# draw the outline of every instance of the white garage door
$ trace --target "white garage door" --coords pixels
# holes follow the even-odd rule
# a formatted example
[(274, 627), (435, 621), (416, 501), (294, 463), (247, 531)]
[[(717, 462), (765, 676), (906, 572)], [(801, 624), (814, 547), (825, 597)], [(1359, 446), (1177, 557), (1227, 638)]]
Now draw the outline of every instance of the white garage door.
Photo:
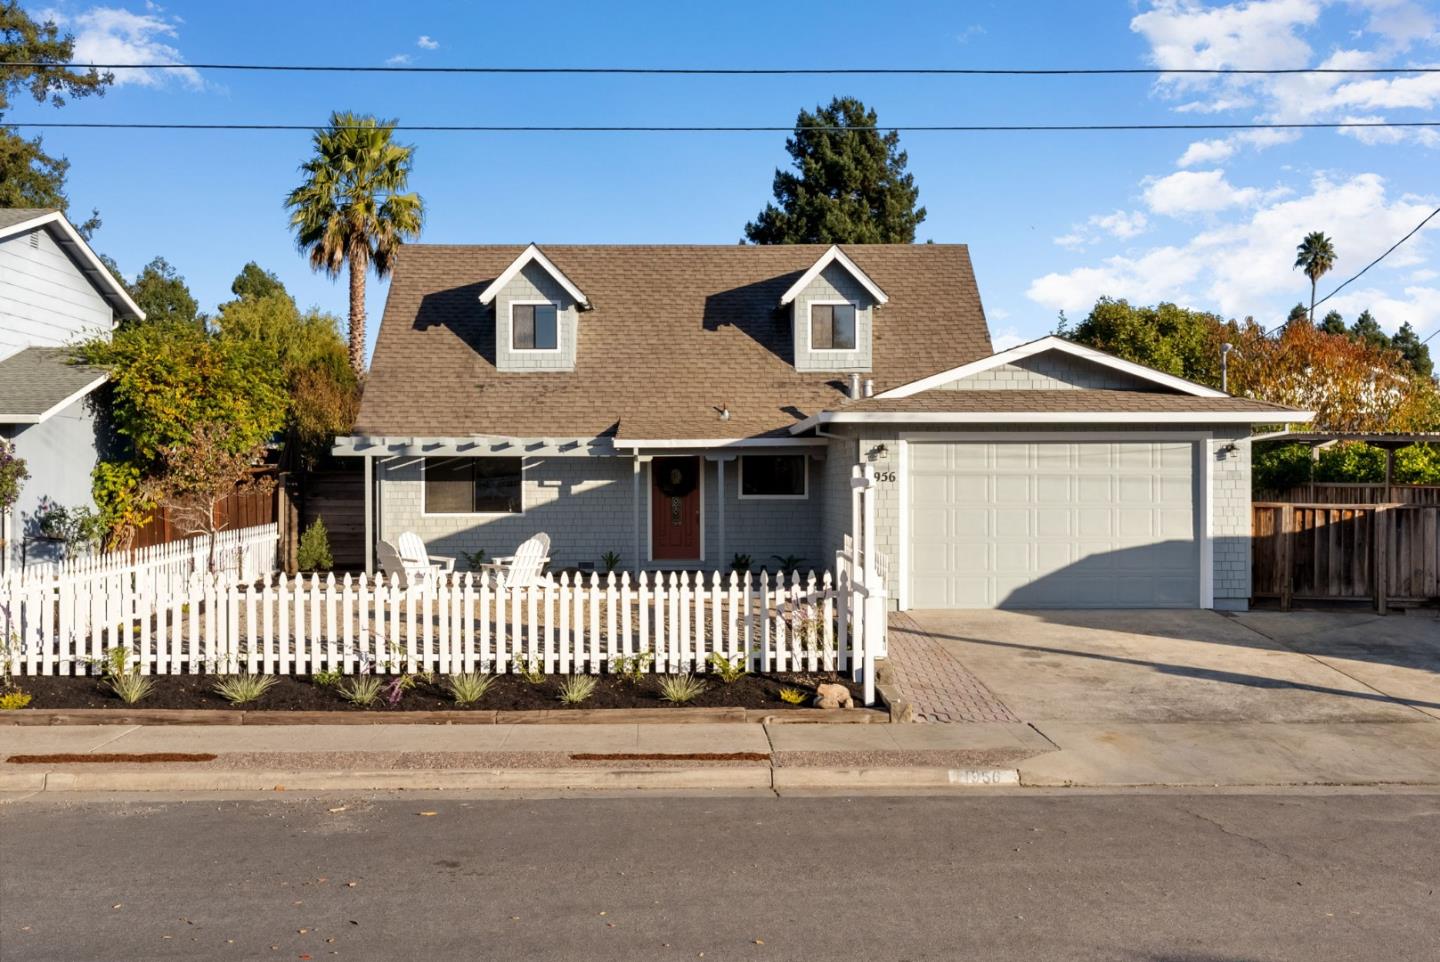
[(1199, 604), (1199, 570), (1194, 477), (1195, 446), (1189, 441), (1137, 442), (910, 442), (909, 447), (909, 606), (916, 608), (1193, 607)]

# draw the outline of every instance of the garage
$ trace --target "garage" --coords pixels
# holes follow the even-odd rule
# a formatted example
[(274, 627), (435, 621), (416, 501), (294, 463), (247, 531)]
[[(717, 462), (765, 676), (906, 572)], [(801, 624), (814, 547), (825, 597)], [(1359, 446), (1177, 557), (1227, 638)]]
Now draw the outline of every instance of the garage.
[(1193, 437), (1169, 439), (1037, 439), (909, 441), (903, 481), (908, 496), (903, 506), (908, 608), (1119, 608), (1196, 607), (1202, 604), (1203, 476), (1197, 469), (1197, 444)]

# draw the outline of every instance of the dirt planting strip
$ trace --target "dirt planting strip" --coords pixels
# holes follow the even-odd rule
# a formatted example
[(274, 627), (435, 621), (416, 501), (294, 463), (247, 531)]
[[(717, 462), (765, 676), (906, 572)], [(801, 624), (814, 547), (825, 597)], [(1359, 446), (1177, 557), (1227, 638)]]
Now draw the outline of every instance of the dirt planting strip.
[(84, 754), (68, 753), (12, 755), (5, 760), (11, 764), (88, 764), (143, 763), (147, 764), (162, 763), (200, 763), (214, 761), (218, 756), (212, 753), (191, 753), (156, 752), (152, 753), (106, 753)]

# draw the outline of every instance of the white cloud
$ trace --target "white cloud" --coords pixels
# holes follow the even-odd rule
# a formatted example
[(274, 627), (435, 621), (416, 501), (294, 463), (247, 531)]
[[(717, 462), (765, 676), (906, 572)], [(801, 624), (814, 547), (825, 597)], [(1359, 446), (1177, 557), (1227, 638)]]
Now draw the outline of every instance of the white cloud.
[(987, 31), (984, 26), (977, 24), (971, 24), (962, 29), (956, 36), (956, 40), (958, 44), (963, 45), (967, 44), (976, 37), (985, 35)]
[(1016, 327), (1009, 326), (998, 331), (992, 331), (992, 345), (995, 352), (1003, 351), (1027, 342), (1033, 338), (1022, 335)]
[[(1318, 21), (1321, 5), (1317, 0), (1255, 0), (1210, 8), (1192, 0), (1156, 0), (1152, 9), (1133, 18), (1130, 27), (1150, 42), (1152, 62), (1158, 67), (1174, 69), (1240, 67), (1269, 68), (1301, 66), (1310, 58), (1311, 46), (1298, 35), (1300, 30)], [(1183, 88), (1195, 82), (1183, 77), (1171, 77), (1164, 82)]]
[(417, 46), (422, 49), (429, 50), (439, 49), (440, 43), (427, 35), (421, 35), (417, 41)]
[[(177, 39), (179, 18), (167, 17), (159, 6), (146, 4), (147, 13), (136, 13), (122, 8), (95, 6), (73, 16), (50, 10), (40, 12), (41, 19), (52, 20), (75, 34), (75, 61), (85, 63), (128, 64), (179, 64), (185, 62), (181, 52), (167, 41)], [(190, 68), (156, 70), (120, 68), (113, 71), (116, 85), (132, 84), (150, 87), (159, 87), (176, 80), (192, 89), (204, 89), (205, 83), (198, 72)]]
[(1079, 249), (1096, 242), (1106, 236), (1122, 239), (1129, 239), (1142, 233), (1147, 229), (1148, 220), (1144, 212), (1118, 209), (1109, 214), (1093, 215), (1084, 223), (1074, 226), (1071, 233), (1054, 238), (1055, 244), (1072, 249)]
[(1403, 288), (1400, 295), (1376, 288), (1357, 290), (1347, 289), (1325, 304), (1325, 310), (1336, 309), (1348, 320), (1352, 320), (1362, 311), (1369, 310), (1385, 329), (1393, 333), (1402, 323), (1409, 322), (1422, 337), (1440, 325), (1440, 288), (1412, 285)]
[(1205, 140), (1191, 143), (1177, 161), (1177, 166), (1184, 168), (1200, 164), (1211, 164), (1223, 161), (1231, 157), (1237, 151), (1235, 146), (1228, 138)]
[[(1432, 197), (1388, 197), (1382, 176), (1367, 172), (1339, 182), (1317, 175), (1304, 196), (1267, 199), (1247, 217), (1202, 230), (1184, 243), (1105, 258), (1097, 264), (1044, 275), (1031, 283), (1026, 296), (1049, 308), (1084, 313), (1101, 296), (1124, 297), (1147, 303), (1169, 300), (1238, 317), (1254, 315), (1264, 323), (1283, 316), (1290, 306), (1308, 295), (1306, 279), (1293, 269), (1295, 244), (1308, 232), (1322, 229), (1334, 239), (1339, 257), (1330, 277), (1334, 284), (1354, 273), (1415, 226), (1437, 203)], [(1429, 263), (1429, 245), (1423, 233), (1411, 239), (1369, 274), (1380, 279), (1399, 269), (1409, 276)], [(1406, 291), (1408, 314), (1376, 315), (1389, 325), (1408, 319), (1415, 323), (1434, 323), (1440, 302), (1426, 308), (1418, 277)], [(1335, 301), (1348, 304), (1349, 290)]]
[(1164, 215), (1179, 216), (1195, 213), (1211, 213), (1232, 207), (1248, 205), (1262, 199), (1262, 192), (1255, 188), (1238, 188), (1228, 182), (1223, 171), (1216, 169), (1207, 171), (1178, 171), (1165, 177), (1148, 179), (1144, 192), (1145, 202), (1153, 212)]
[(385, 62), (386, 66), (399, 66), (408, 65), (411, 61), (411, 55), (404, 53), (400, 53), (387, 58)]
[(1425, 283), (1440, 277), (1440, 271), (1429, 269), (1419, 269), (1409, 275), (1409, 280), (1414, 283)]

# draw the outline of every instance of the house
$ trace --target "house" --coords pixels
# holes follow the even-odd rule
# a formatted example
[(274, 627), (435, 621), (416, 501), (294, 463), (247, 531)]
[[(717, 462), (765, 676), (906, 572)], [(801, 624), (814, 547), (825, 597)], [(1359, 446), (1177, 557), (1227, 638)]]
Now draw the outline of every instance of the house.
[(773, 570), (793, 555), (807, 568), (830, 569), (851, 525), (850, 473), (857, 463), (871, 463), (878, 479), (876, 543), (885, 549), (891, 602), (906, 607), (1245, 607), (1249, 594), (1249, 449), (1250, 426), (1308, 420), (1305, 413), (1232, 396), (1052, 337), (995, 354), (965, 245), (785, 246), (408, 246), (399, 254), (354, 436), (337, 440), (336, 454), (363, 458), (367, 481), (367, 543), (415, 530), (435, 554), (506, 553), (536, 530), (550, 533), (554, 566), (597, 566), (612, 551), (625, 569), (727, 569), (737, 560)]
[(118, 320), (145, 316), (128, 294), (60, 211), (43, 209), (0, 209), (0, 435), (10, 440), (30, 472), (16, 504), (0, 521), (7, 565), (27, 553), (54, 553), (43, 544), (26, 545), (42, 502), (69, 508), (93, 507), (91, 473), (104, 444), (91, 397), (106, 379), (104, 371), (70, 363), (67, 346), (113, 330)]

